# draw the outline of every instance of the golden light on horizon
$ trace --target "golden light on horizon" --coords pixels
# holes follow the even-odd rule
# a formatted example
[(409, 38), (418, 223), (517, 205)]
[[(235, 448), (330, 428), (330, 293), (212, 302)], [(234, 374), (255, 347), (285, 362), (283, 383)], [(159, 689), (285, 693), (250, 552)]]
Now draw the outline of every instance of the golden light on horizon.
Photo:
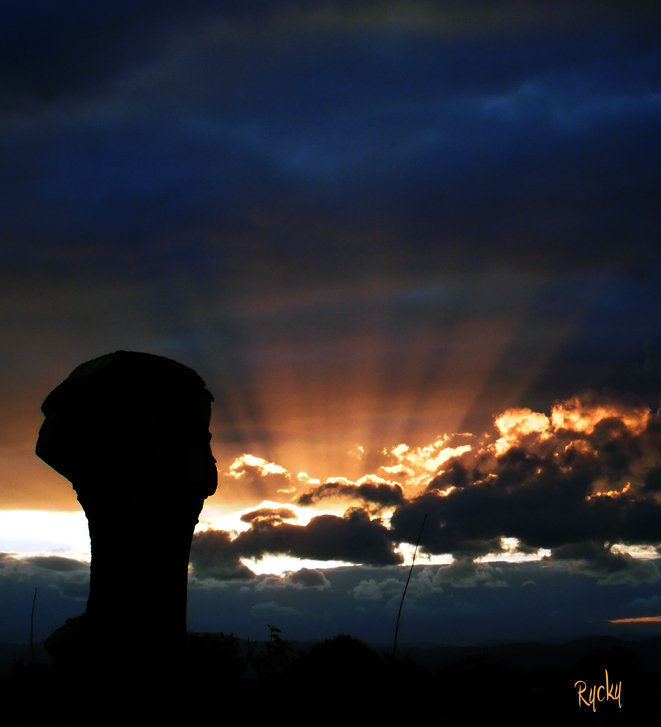
[(87, 518), (82, 510), (76, 512), (58, 511), (22, 510), (16, 511), (0, 511), (0, 551), (22, 553), (61, 555), (63, 557), (73, 557), (84, 560), (89, 558), (91, 551)]

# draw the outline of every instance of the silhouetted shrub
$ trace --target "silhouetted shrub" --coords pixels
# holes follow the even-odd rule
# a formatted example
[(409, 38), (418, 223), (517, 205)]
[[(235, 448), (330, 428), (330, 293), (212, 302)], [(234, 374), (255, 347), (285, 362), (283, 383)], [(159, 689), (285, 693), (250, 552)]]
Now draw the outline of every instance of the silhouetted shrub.
[(57, 697), (56, 679), (51, 666), (43, 663), (27, 664), (22, 660), (16, 660), (12, 668), (0, 681), (0, 724), (27, 725), (43, 722), (51, 718), (52, 706)]
[(250, 663), (261, 682), (272, 685), (280, 683), (289, 676), (289, 672), (295, 657), (294, 650), (290, 643), (281, 638), (281, 630), (275, 626), (269, 625), (270, 633), (270, 641), (264, 642), (264, 650), (258, 650), (256, 643), (249, 642), (248, 657)]
[(345, 711), (349, 709), (353, 712), (369, 711), (373, 706), (371, 695), (379, 694), (382, 690), (383, 667), (381, 657), (364, 642), (343, 633), (316, 644), (308, 653), (300, 653), (292, 669), (292, 676), (298, 686), (298, 693), (311, 706), (324, 694), (324, 709), (332, 711)]
[(241, 654), (240, 640), (232, 634), (216, 633), (205, 633), (187, 632), (186, 663), (191, 685), (204, 685), (233, 682), (238, 681), (240, 677), (246, 670), (248, 665), (247, 660)]
[(311, 673), (319, 677), (330, 676), (339, 672), (346, 676), (359, 677), (379, 671), (381, 666), (379, 655), (368, 646), (364, 641), (341, 632), (333, 638), (326, 639), (314, 646), (304, 658), (306, 669)]
[(428, 669), (412, 660), (410, 656), (394, 658), (389, 652), (382, 656), (382, 665), (384, 685), (390, 695), (395, 691), (408, 692), (412, 690), (418, 691), (425, 688), (430, 688), (436, 685)]
[(577, 662), (576, 671), (584, 675), (582, 679), (592, 682), (596, 679), (603, 681), (605, 676), (604, 671), (608, 670), (611, 679), (618, 680), (625, 678), (634, 678), (640, 667), (640, 662), (634, 650), (629, 647), (621, 646), (616, 646), (611, 649), (592, 648)]

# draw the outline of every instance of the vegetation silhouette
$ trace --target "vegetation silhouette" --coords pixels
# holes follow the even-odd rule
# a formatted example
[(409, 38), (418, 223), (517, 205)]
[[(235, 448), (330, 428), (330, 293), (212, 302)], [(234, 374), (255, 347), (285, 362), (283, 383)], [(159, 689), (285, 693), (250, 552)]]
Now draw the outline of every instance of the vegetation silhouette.
[(415, 563), (417, 552), (427, 516), (425, 513), (416, 543), (412, 560), (412, 562), (403, 592), (400, 604), (396, 623), (393, 648), (393, 657), (397, 657), (397, 643), (399, 627), (402, 609), (408, 587)]
[[(307, 720), (322, 709), (324, 716), (340, 719), (348, 716), (409, 718), (430, 713), (458, 716), (469, 713), (509, 714), (556, 713), (564, 717), (591, 710), (584, 705), (579, 709), (575, 681), (581, 678), (589, 687), (604, 684), (604, 667), (623, 684), (622, 715), (644, 717), (656, 712), (656, 686), (661, 675), (660, 665), (640, 664), (637, 654), (658, 650), (655, 639), (607, 648), (590, 646), (585, 639), (568, 645), (582, 654), (567, 666), (515, 666), (507, 659), (518, 652), (517, 645), (465, 649), (471, 653), (442, 665), (423, 664), (409, 655), (395, 659), (388, 647), (379, 650), (344, 632), (315, 644), (296, 647), (282, 637), (280, 629), (269, 624), (270, 638), (262, 643), (241, 640), (231, 633), (187, 633), (184, 678), (181, 685), (189, 700), (188, 719), (191, 724), (217, 723), (219, 717), (241, 721), (281, 719)], [(81, 692), (62, 671), (50, 665), (17, 661), (12, 669), (0, 679), (0, 725), (89, 724), (81, 711)], [(125, 654), (125, 667), (136, 661), (143, 667), (146, 682), (159, 675), (159, 669), (150, 661), (141, 659), (140, 645)], [(596, 712), (620, 710), (615, 700), (598, 702)]]
[(213, 694), (218, 690), (218, 686), (222, 685), (224, 689), (234, 692), (238, 689), (242, 678), (249, 666), (249, 660), (243, 655), (240, 640), (232, 634), (228, 635), (221, 633), (201, 633), (189, 632), (187, 636), (186, 655), (186, 674), (189, 694)]
[(249, 641), (248, 652), (248, 659), (259, 680), (268, 686), (275, 687), (279, 686), (287, 677), (295, 656), (294, 650), (290, 643), (281, 638), (281, 631), (277, 626), (268, 625), (270, 632), (270, 640), (266, 642), (264, 651), (259, 651), (254, 644)]

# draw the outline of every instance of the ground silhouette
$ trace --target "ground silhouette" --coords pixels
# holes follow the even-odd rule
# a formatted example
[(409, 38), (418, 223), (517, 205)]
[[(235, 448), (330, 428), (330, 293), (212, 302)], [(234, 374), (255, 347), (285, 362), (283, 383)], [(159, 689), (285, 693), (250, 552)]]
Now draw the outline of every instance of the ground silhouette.
[(170, 714), (183, 708), (182, 674), (185, 644), (188, 564), (191, 538), (205, 499), (216, 491), (217, 474), (211, 450), (209, 429), (212, 397), (201, 377), (194, 370), (167, 358), (144, 353), (118, 351), (82, 364), (48, 395), (41, 408), (45, 417), (35, 450), (38, 456), (71, 482), (88, 519), (91, 544), (90, 592), (85, 613), (60, 627), (45, 643), (56, 667), (69, 675), (87, 706), (87, 718), (100, 718), (106, 711), (154, 714), (154, 708)]
[[(545, 644), (527, 644), (533, 650), (523, 655), (519, 643), (477, 647), (457, 647), (449, 662), (447, 647), (412, 650), (425, 664), (410, 656), (393, 658), (392, 649), (375, 648), (350, 635), (340, 634), (316, 644), (286, 641), (277, 627), (269, 625), (270, 639), (265, 642), (244, 641), (229, 633), (187, 633), (185, 690), (191, 706), (184, 718), (168, 720), (181, 725), (249, 724), (283, 724), (306, 725), (315, 720), (392, 724), (450, 717), (451, 722), (498, 717), (521, 724), (545, 714), (573, 723), (595, 713), (600, 724), (643, 723), (658, 715), (656, 695), (660, 674), (657, 639), (610, 646), (609, 638), (583, 639), (557, 646), (563, 659), (552, 664)], [(10, 672), (0, 677), (0, 725), (69, 725), (80, 705), (79, 691), (47, 664), (16, 662)], [(610, 681), (622, 685), (622, 703), (604, 697), (595, 708), (578, 703), (577, 680), (582, 680), (591, 688), (604, 683), (607, 668)], [(138, 643), (126, 656), (127, 661), (142, 659)], [(144, 680), (150, 680), (152, 664), (144, 663)]]

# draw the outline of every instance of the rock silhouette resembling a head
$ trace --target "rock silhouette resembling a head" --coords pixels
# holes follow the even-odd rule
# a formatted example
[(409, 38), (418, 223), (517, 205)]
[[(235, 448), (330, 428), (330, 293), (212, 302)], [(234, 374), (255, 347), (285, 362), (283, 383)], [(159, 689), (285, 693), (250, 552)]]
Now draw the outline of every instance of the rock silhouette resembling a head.
[(217, 474), (211, 449), (209, 429), (212, 397), (201, 377), (192, 369), (164, 357), (138, 352), (117, 351), (80, 365), (48, 395), (41, 408), (45, 417), (36, 446), (37, 455), (71, 482), (88, 519), (92, 553), (89, 597), (85, 614), (57, 630), (46, 643), (55, 663), (87, 674), (102, 685), (120, 674), (127, 690), (145, 679), (131, 663), (151, 664), (161, 691), (181, 667), (185, 642), (188, 564), (191, 539), (205, 499), (216, 491)]

